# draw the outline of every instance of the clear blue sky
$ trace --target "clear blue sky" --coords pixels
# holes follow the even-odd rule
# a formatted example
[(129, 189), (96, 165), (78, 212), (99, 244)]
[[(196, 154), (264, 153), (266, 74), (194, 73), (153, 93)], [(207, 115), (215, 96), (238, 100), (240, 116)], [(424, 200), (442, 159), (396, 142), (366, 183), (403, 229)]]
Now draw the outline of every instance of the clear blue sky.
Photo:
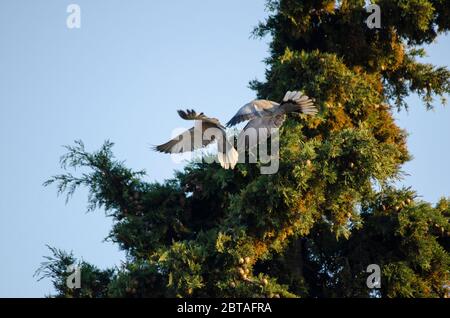
[[(149, 151), (148, 146), (162, 141), (168, 137), (175, 125), (184, 125), (174, 111), (181, 107), (192, 107), (222, 119), (230, 118), (237, 107), (254, 97), (254, 92), (248, 89), (248, 81), (255, 78), (263, 79), (264, 69), (263, 58), (267, 57), (267, 40), (251, 40), (250, 33), (254, 25), (265, 17), (264, 0), (192, 1), (174, 0), (168, 1), (70, 0), (1, 0), (0, 6), (0, 297), (40, 297), (53, 292), (49, 280), (38, 282), (32, 276), (47, 251), (45, 244), (72, 251), (76, 255), (103, 268), (119, 264), (125, 256), (113, 244), (104, 241), (112, 222), (105, 218), (102, 210), (86, 214), (86, 191), (79, 191), (66, 206), (62, 198), (57, 198), (55, 187), (43, 188), (42, 184), (49, 176), (59, 173), (58, 158), (63, 152), (62, 145), (71, 144), (74, 139), (82, 139), (90, 150), (97, 149), (107, 138), (116, 143), (114, 153), (130, 167), (147, 171), (149, 181), (161, 181), (172, 176), (174, 170), (183, 167), (170, 162), (169, 157)], [(397, 114), (399, 125), (410, 132), (409, 147), (415, 159), (403, 167), (410, 175), (402, 183), (414, 187), (425, 200), (436, 202), (440, 196), (450, 195), (450, 168), (448, 164), (450, 152), (450, 110), (439, 106), (434, 112), (426, 112), (415, 97), (410, 98), (410, 112)], [(442, 37), (429, 51), (429, 62), (449, 66), (450, 37)], [(72, 2), (81, 6), (81, 29), (66, 29), (66, 8)]]

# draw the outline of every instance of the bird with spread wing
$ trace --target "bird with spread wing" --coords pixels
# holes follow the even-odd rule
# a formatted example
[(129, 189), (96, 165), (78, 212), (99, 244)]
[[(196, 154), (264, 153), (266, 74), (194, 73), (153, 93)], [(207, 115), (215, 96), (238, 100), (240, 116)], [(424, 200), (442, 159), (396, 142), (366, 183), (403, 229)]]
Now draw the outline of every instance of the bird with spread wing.
[(261, 129), (266, 129), (267, 135), (270, 135), (270, 130), (272, 129), (281, 127), (285, 120), (288, 113), (294, 112), (309, 115), (316, 115), (318, 111), (314, 104), (314, 100), (298, 91), (288, 91), (285, 95), (281, 103), (274, 102), (269, 100), (259, 99), (254, 100), (242, 106), (226, 125), (228, 127), (236, 125), (244, 121), (249, 121), (238, 136), (238, 150), (242, 146), (245, 141), (246, 132), (251, 129), (255, 129), (257, 131)]
[(187, 120), (194, 120), (194, 126), (167, 142), (163, 144), (154, 147), (154, 150), (165, 153), (180, 153), (193, 151), (207, 146), (215, 141), (217, 142), (218, 152), (218, 160), (221, 166), (226, 169), (233, 169), (238, 160), (238, 154), (236, 150), (227, 139), (226, 134), (225, 127), (221, 125), (218, 119), (208, 117), (202, 113), (197, 114), (194, 110), (178, 110), (178, 113), (181, 118)]

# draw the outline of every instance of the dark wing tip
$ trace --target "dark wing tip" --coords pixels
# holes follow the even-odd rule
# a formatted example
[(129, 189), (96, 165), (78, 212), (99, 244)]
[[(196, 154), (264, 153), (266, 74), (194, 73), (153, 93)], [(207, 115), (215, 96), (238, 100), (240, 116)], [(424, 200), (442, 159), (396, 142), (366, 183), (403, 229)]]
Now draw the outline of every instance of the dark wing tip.
[(251, 120), (252, 118), (251, 114), (245, 114), (243, 115), (236, 115), (232, 118), (226, 123), (226, 127), (229, 127), (234, 126), (244, 121)]
[(151, 150), (159, 152), (164, 152), (162, 145), (153, 145), (152, 147), (151, 145)]
[(202, 113), (201, 112), (198, 116), (195, 110), (194, 109), (190, 109), (189, 111), (188, 109), (188, 117), (192, 119), (196, 118), (197, 117), (202, 117), (200, 116), (204, 114)]
[(173, 146), (172, 144), (172, 140), (168, 142), (160, 145), (156, 145), (151, 146), (151, 148), (154, 152), (155, 151), (163, 153), (171, 153), (171, 147)]
[(197, 114), (195, 110), (191, 109), (186, 109), (188, 110), (179, 110), (177, 111), (179, 115), (182, 119), (189, 120), (197, 119), (205, 117), (204, 113)]
[(225, 125), (226, 127), (230, 127), (235, 126), (238, 122), (236, 118), (234, 117), (228, 121)]
[(188, 119), (189, 109), (187, 112), (183, 110), (177, 110), (178, 115), (183, 119)]

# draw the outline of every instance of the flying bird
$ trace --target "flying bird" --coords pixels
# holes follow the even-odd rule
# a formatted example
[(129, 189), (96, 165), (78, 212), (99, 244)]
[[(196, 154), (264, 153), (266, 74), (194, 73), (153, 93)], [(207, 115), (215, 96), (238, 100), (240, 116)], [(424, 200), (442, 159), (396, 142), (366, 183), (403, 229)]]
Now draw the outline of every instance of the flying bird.
[(242, 106), (226, 125), (228, 127), (236, 125), (244, 121), (248, 121), (247, 125), (244, 128), (239, 135), (238, 140), (238, 146), (242, 144), (245, 140), (245, 133), (248, 129), (252, 128), (257, 131), (260, 129), (265, 129), (269, 135), (271, 129), (281, 127), (285, 120), (287, 113), (297, 112), (309, 115), (316, 115), (318, 111), (314, 104), (314, 100), (298, 91), (288, 91), (285, 95), (281, 103), (274, 102), (269, 100), (259, 99), (254, 100)]
[(220, 123), (218, 119), (208, 117), (202, 113), (197, 114), (194, 110), (178, 110), (177, 112), (182, 119), (189, 120), (194, 120), (194, 126), (167, 142), (163, 144), (154, 147), (154, 150), (164, 153), (179, 153), (188, 152), (205, 147), (215, 141), (217, 142), (218, 152), (218, 159), (221, 166), (226, 169), (233, 169), (238, 160), (238, 154), (236, 150), (227, 139), (226, 134), (225, 127)]

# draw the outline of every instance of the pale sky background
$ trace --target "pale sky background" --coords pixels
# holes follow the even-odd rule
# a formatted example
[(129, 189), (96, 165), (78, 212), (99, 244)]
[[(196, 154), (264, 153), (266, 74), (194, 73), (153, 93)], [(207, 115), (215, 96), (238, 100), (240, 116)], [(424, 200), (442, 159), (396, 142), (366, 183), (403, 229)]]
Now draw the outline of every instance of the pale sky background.
[[(160, 181), (172, 177), (174, 170), (182, 167), (171, 162), (170, 157), (149, 151), (149, 146), (166, 140), (174, 127), (186, 125), (177, 116), (175, 110), (184, 107), (194, 108), (221, 119), (229, 119), (238, 107), (255, 97), (255, 93), (248, 88), (248, 81), (255, 78), (263, 79), (269, 39), (257, 40), (250, 38), (252, 27), (265, 18), (264, 0), (191, 1), (175, 0), (166, 1), (72, 0), (1, 0), (0, 6), (0, 297), (41, 297), (54, 291), (49, 280), (37, 281), (32, 275), (48, 251), (45, 244), (70, 251), (101, 268), (113, 266), (125, 258), (115, 245), (103, 241), (112, 225), (101, 210), (86, 214), (86, 191), (79, 191), (66, 206), (63, 198), (57, 198), (55, 187), (43, 188), (42, 183), (50, 176), (61, 172), (57, 159), (64, 153), (62, 145), (72, 144), (74, 139), (82, 139), (89, 150), (98, 149), (106, 138), (115, 142), (114, 153), (130, 167), (147, 171), (149, 181)], [(413, 96), (410, 100), (410, 111), (396, 114), (400, 126), (409, 130), (409, 148), (415, 159), (403, 167), (410, 175), (402, 183), (413, 187), (427, 201), (436, 202), (441, 196), (450, 196), (450, 110), (437, 105), (436, 111), (426, 111)], [(440, 65), (449, 65), (450, 37), (442, 37), (428, 50), (430, 57), (425, 60)], [(67, 29), (66, 24), (66, 8), (72, 2), (81, 6), (81, 29)]]

